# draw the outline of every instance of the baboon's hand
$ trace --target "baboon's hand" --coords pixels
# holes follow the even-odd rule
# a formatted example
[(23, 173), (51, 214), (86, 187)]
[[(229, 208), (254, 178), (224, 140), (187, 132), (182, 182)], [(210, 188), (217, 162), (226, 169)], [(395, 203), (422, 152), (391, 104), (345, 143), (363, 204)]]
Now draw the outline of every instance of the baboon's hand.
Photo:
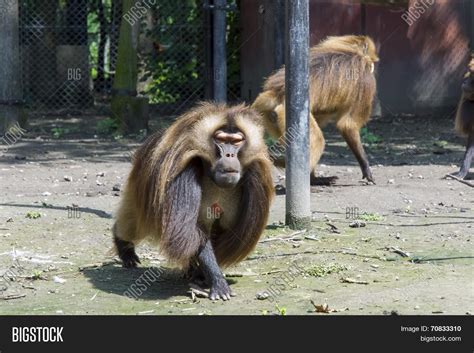
[(134, 251), (133, 250), (129, 252), (122, 258), (123, 266), (123, 267), (128, 268), (136, 268), (139, 262), (140, 263), (141, 263), (138, 257)]
[(211, 285), (209, 298), (212, 300), (217, 300), (221, 299), (225, 301), (230, 300), (230, 297), (234, 295), (225, 279), (222, 277), (220, 278), (215, 280), (213, 284)]

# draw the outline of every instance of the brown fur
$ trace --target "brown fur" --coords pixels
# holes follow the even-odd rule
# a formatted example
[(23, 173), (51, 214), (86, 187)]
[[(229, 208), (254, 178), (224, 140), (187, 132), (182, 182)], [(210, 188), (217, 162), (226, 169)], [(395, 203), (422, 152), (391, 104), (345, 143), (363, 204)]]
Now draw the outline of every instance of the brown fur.
[[(242, 105), (229, 108), (224, 105), (202, 103), (181, 116), (162, 136), (151, 136), (137, 151), (118, 212), (115, 230), (115, 237), (135, 245), (146, 238), (158, 242), (162, 251), (169, 259), (185, 268), (189, 266), (206, 240), (210, 237), (214, 248), (218, 264), (222, 266), (228, 266), (244, 259), (254, 248), (266, 225), (273, 192), (273, 184), (271, 174), (271, 166), (263, 138), (263, 131), (258, 114), (253, 110)], [(215, 147), (212, 141), (213, 132), (225, 126), (234, 126), (244, 133), (247, 142), (239, 154), (239, 159), (243, 169), (243, 174), (238, 186), (231, 190), (219, 189), (207, 175), (207, 167), (216, 157)], [(217, 198), (224, 211), (223, 217), (211, 224), (204, 216), (210, 204)]]
[[(312, 117), (310, 127), (311, 168), (313, 175), (324, 148), (324, 140), (320, 127), (324, 127), (329, 122), (334, 122), (360, 163), (364, 176), (370, 180), (372, 179), (368, 162), (360, 140), (359, 131), (369, 120), (376, 89), (376, 82), (373, 72), (374, 64), (379, 60), (374, 43), (368, 36), (351, 36), (330, 37), (310, 50), (310, 112)], [(268, 78), (264, 84), (263, 91), (253, 103), (253, 107), (262, 114), (266, 129), (273, 137), (282, 138), (285, 130), (285, 71), (284, 66)]]
[(467, 141), (466, 150), (460, 170), (455, 174), (459, 177), (464, 179), (468, 176), (470, 167), (474, 156), (474, 54), (468, 66), (468, 70), (464, 78), (464, 81), (462, 85), (462, 94), (455, 118), (455, 127), (460, 136), (467, 137)]
[(458, 108), (455, 121), (455, 127), (457, 132), (462, 136), (467, 136), (470, 134), (474, 133), (474, 56), (473, 56), (468, 66), (468, 70), (464, 78), (463, 91)]

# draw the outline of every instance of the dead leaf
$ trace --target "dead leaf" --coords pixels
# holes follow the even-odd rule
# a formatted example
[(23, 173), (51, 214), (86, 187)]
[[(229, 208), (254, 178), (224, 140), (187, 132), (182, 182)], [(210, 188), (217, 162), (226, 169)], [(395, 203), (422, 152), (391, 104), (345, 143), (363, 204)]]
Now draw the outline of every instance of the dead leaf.
[(329, 313), (345, 311), (349, 310), (349, 308), (339, 309), (330, 309), (327, 303), (321, 304), (317, 304), (312, 300), (310, 300), (311, 304), (314, 306), (315, 310), (315, 312), (320, 313)]

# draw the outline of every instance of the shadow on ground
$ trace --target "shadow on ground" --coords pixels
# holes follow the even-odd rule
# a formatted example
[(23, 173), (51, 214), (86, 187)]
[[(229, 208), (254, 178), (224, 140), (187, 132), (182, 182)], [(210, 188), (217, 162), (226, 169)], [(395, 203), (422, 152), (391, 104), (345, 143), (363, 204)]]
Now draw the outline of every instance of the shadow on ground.
[[(140, 300), (161, 300), (176, 296), (185, 296), (189, 288), (187, 280), (184, 279), (183, 274), (179, 271), (167, 268), (145, 267), (130, 269), (123, 268), (118, 265), (109, 265), (104, 267), (83, 270), (83, 274), (91, 283), (96, 288), (104, 292), (122, 296), (126, 296), (126, 292), (131, 293), (135, 293)], [(146, 276), (151, 270), (154, 273), (160, 273), (159, 279), (153, 276)]]
[[(104, 117), (94, 116), (57, 119), (34, 118), (30, 121), (27, 134), (0, 157), (0, 163), (21, 165), (30, 161), (55, 164), (59, 158), (72, 159), (85, 159), (93, 163), (114, 162), (122, 162), (130, 160), (130, 153), (142, 142), (143, 137), (123, 139), (95, 132), (94, 127)], [(454, 133), (452, 116), (438, 115), (440, 116), (394, 116), (378, 117), (371, 120), (367, 126), (367, 133), (378, 142), (374, 143), (364, 138), (366, 151), (369, 155), (371, 164), (396, 165), (428, 165), (432, 164), (443, 165), (458, 164), (463, 155), (464, 141)], [(329, 165), (350, 165), (358, 168), (357, 162), (334, 126), (330, 125), (324, 128), (326, 147), (321, 163)], [(151, 131), (157, 131), (169, 125), (174, 119), (158, 117), (150, 121)], [(58, 138), (53, 138), (50, 131), (53, 127), (66, 132)]]

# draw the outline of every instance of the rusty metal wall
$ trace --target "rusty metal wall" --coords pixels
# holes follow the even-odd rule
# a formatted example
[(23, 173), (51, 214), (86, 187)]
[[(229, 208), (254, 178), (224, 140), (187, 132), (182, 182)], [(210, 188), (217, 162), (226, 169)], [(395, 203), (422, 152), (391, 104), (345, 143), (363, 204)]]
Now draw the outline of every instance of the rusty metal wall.
[[(401, 18), (409, 6), (416, 5), (416, 0), (407, 0), (407, 4), (392, 5), (362, 4), (356, 0), (310, 0), (310, 38), (312, 46), (328, 35), (365, 34), (372, 36), (379, 48), (381, 61), (378, 67), (378, 93), (380, 100), (380, 107), (383, 114), (420, 113), (432, 112), (436, 110), (451, 111), (455, 108), (460, 94), (460, 85), (469, 56), (469, 45), (474, 36), (474, 4), (469, 0), (439, 0), (425, 10), (418, 19), (409, 25)], [(241, 15), (243, 32), (242, 37), (248, 39), (241, 51), (241, 72), (243, 97), (250, 102), (259, 92), (263, 81), (276, 67), (273, 60), (275, 49), (275, 24), (272, 7), (275, 2), (268, 0), (241, 0)]]

